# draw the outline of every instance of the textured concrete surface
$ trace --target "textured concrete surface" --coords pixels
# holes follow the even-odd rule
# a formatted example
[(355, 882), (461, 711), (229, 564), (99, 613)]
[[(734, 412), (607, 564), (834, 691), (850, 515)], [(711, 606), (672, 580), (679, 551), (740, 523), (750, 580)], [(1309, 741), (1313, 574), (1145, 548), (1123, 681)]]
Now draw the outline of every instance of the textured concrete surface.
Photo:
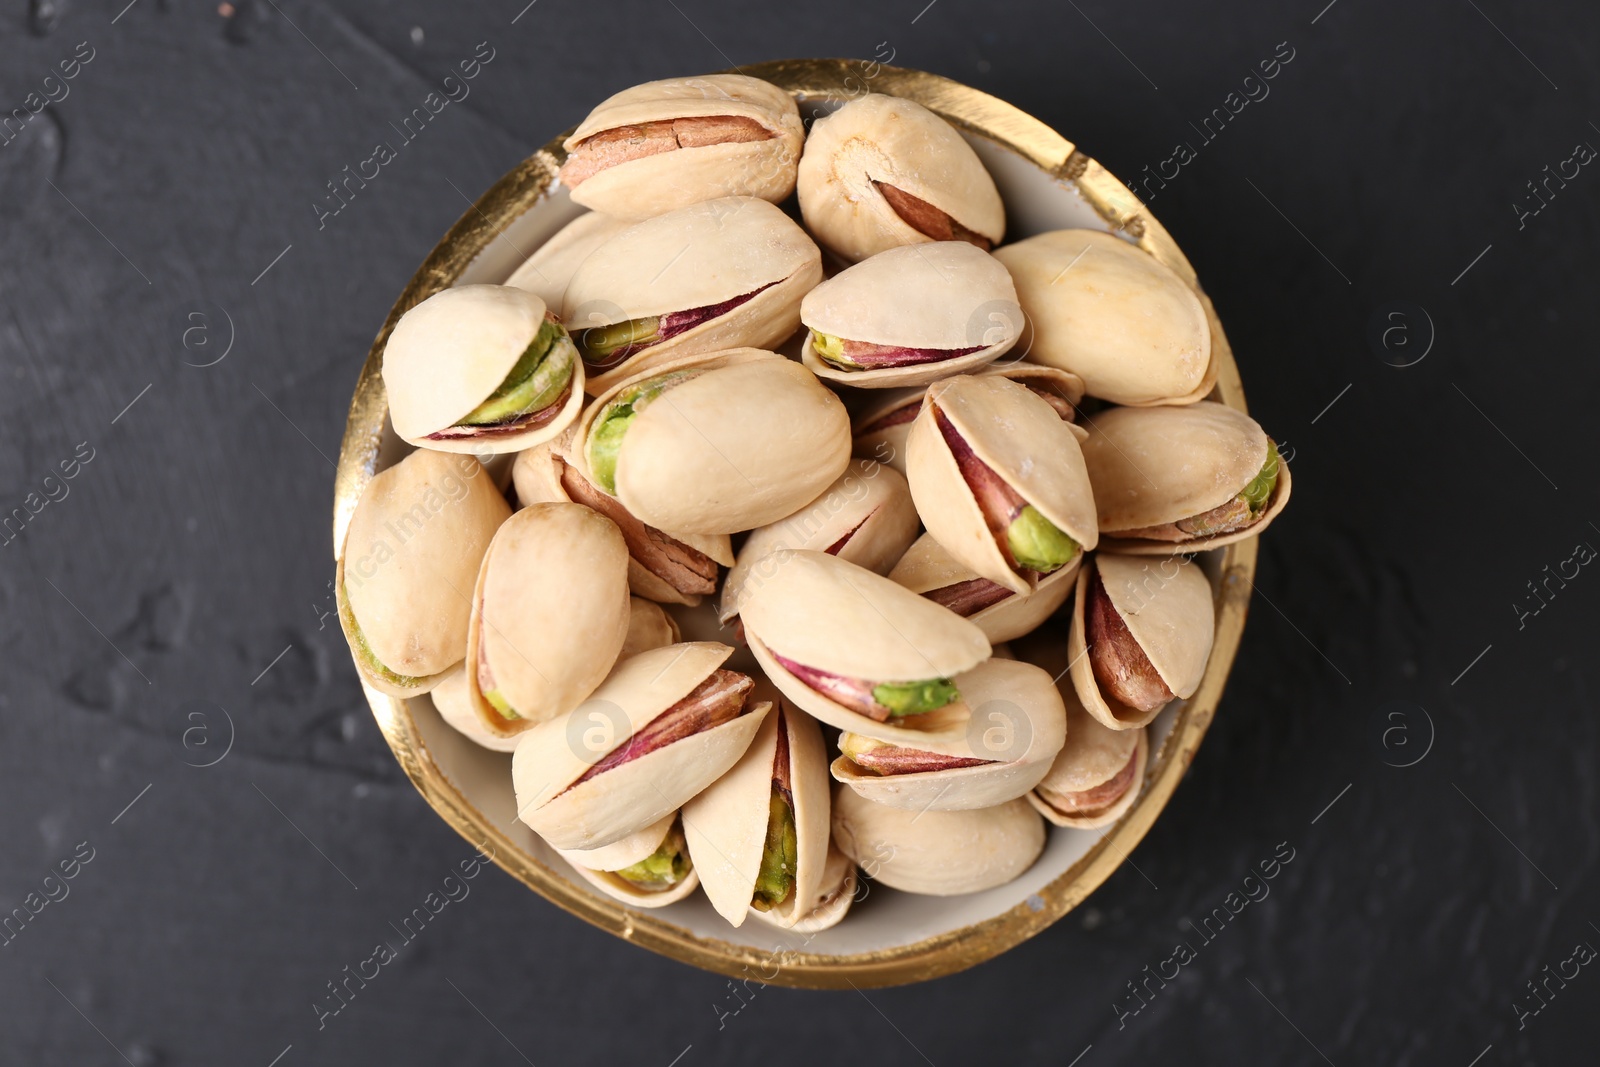
[[(39, 914), (0, 948), (6, 1064), (814, 1063), (840, 1055), (886, 1063), (1563, 1064), (1592, 1061), (1600, 978), (1582, 963), (1598, 944), (1594, 654), (1599, 583), (1575, 545), (1600, 545), (1593, 452), (1599, 176), (1574, 146), (1599, 144), (1594, 6), (1482, 0), (1027, 4), (537, 0), (482, 4), (10, 0), (0, 12), (0, 110), (25, 109), (0, 146), (0, 507), (38, 510), (0, 549), (0, 911), (33, 900)], [(641, 952), (563, 915), (491, 868), (321, 1030), (313, 1004), (471, 851), (424, 807), (374, 730), (330, 610), (331, 465), (359, 362), (397, 290), (471, 197), (604, 95), (633, 81), (791, 55), (889, 56), (966, 81), (1039, 115), (1131, 182), (1155, 173), (1152, 208), (1187, 250), (1227, 324), (1258, 418), (1294, 452), (1296, 502), (1266, 540), (1254, 613), (1219, 720), (1167, 813), (1125, 867), (1071, 917), (999, 960), (934, 984), (857, 995), (764, 990), (734, 1015), (726, 981)], [(1293, 850), (1269, 888), (1209, 941), (1192, 930), (1263, 862)], [(464, 61), (491, 55), (468, 87), (404, 145), (393, 128)], [(397, 152), (337, 215), (323, 204), (326, 183), (385, 141)], [(1179, 941), (1195, 954), (1165, 986), (1145, 976), (1165, 969)]]

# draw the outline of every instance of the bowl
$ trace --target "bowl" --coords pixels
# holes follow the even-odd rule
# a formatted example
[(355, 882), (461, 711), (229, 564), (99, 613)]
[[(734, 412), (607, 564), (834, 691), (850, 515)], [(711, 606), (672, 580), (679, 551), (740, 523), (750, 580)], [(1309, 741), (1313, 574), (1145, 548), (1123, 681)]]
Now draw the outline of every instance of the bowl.
[[(1152, 753), (1140, 796), (1123, 818), (1104, 831), (1052, 829), (1044, 852), (1030, 870), (1006, 886), (965, 896), (940, 898), (904, 894), (864, 881), (847, 920), (822, 933), (801, 934), (751, 922), (735, 930), (716, 915), (702, 894), (651, 912), (630, 909), (595, 890), (517, 819), (508, 756), (479, 748), (443, 722), (429, 697), (401, 700), (365, 689), (372, 712), (397, 761), (434, 811), (511, 875), (563, 910), (637, 945), (706, 970), (762, 982), (813, 988), (875, 987), (929, 980), (982, 962), (1039, 933), (1082, 902), (1123, 863), (1166, 806), (1210, 724), (1242, 635), (1258, 548), (1253, 537), (1201, 556), (1213, 585), (1217, 625), (1214, 645), (1202, 683), (1191, 699), (1170, 703), (1151, 727)], [(993, 175), (1007, 205), (1007, 239), (1070, 226), (1119, 232), (1193, 285), (1208, 315), (1217, 378), (1213, 398), (1244, 412), (1245, 402), (1238, 372), (1218, 319), (1181, 250), (1126, 186), (1055, 131), (1008, 103), (957, 82), (924, 72), (849, 60), (788, 60), (742, 68), (792, 93), (808, 119), (871, 91), (908, 98), (945, 117), (971, 143)], [(503, 281), (539, 244), (582, 211), (555, 182), (564, 134), (552, 140), (489, 188), (438, 243), (401, 293), (367, 356), (352, 400), (335, 480), (334, 541), (336, 558), (352, 512), (367, 480), (408, 451), (389, 425), (380, 367), (386, 339), (401, 314), (433, 293), (455, 284)], [(506, 484), (510, 465), (501, 461), (490, 468)]]

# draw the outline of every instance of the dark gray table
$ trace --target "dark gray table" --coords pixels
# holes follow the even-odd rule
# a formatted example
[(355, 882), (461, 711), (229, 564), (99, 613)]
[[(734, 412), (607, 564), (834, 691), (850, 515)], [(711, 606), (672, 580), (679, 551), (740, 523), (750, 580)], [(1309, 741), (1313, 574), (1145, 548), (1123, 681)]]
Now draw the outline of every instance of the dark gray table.
[[(1600, 580), (1585, 565), (1600, 537), (1594, 470), (1599, 176), (1582, 161), (1599, 142), (1594, 5), (1493, 0), (1027, 4), (537, 0), (472, 6), (374, 3), (11, 0), (0, 19), (0, 109), (19, 108), (0, 144), (0, 510), (25, 509), (0, 546), (0, 905), (38, 910), (0, 938), (5, 1064), (819, 1063), (1559, 1064), (1592, 1061), (1600, 978), (1581, 965), (1600, 938), (1594, 656)], [(1254, 614), (1219, 718), (1173, 804), (1127, 865), (1066, 921), (999, 960), (934, 984), (858, 995), (766, 990), (726, 1019), (727, 981), (639, 951), (562, 914), (492, 868), (320, 1031), (314, 1003), (471, 851), (415, 795), (376, 732), (329, 610), (331, 467), (359, 363), (395, 294), (468, 200), (608, 92), (641, 80), (790, 55), (874, 56), (892, 49), (897, 63), (957, 77), (1038, 114), (1130, 182), (1155, 174), (1153, 209), (1187, 250), (1227, 324), (1258, 418), (1294, 451), (1296, 502), (1265, 543)], [(320, 209), (328, 182), (361, 160), (475, 52), (487, 65), (336, 214)], [(1283, 844), (1294, 860), (1210, 942), (1189, 930)], [(1186, 939), (1198, 956), (1165, 985), (1144, 981)], [(1277, 56), (1275, 79), (1245, 81)]]

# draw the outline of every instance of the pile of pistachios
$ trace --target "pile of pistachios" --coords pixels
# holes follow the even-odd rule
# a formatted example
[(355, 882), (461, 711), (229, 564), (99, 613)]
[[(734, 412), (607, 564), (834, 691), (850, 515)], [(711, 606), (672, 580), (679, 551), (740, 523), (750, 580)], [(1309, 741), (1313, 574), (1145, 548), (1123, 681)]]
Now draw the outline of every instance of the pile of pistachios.
[(861, 873), (902, 892), (948, 895), (992, 889), (1031, 867), (1053, 826), (1089, 830), (1121, 819), (1144, 786), (1151, 720), (1198, 690), (1214, 641), (1214, 587), (1194, 555), (1259, 533), (1288, 502), (1291, 478), (1272, 441), (1250, 417), (1213, 400), (1212, 327), (1193, 286), (1123, 235), (1069, 228), (1005, 243), (1006, 210), (994, 181), (965, 137), (937, 114), (904, 98), (866, 94), (804, 124), (791, 94), (759, 79), (728, 74), (645, 83), (608, 98), (572, 133), (551, 197), (588, 209), (542, 244), (504, 284), (448, 287), (408, 309), (388, 336), (382, 367), (393, 431), (416, 450), (371, 478), (350, 520), (336, 575), (339, 615), (364, 685), (397, 698), (430, 696), (442, 719), (477, 744), (509, 754), (518, 816), (592, 886), (632, 907), (663, 907), (702, 888), (719, 915), (814, 932), (841, 921)]

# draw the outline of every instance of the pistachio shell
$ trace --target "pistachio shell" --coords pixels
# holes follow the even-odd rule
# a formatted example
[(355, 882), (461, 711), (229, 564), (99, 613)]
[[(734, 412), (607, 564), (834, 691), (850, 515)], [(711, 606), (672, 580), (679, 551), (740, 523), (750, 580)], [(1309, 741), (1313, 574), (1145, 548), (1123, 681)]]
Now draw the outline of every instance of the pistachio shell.
[(1147, 559), (1100, 553), (1080, 571), (1068, 641), (1072, 683), (1087, 710), (1111, 729), (1124, 730), (1146, 726), (1161, 710), (1142, 712), (1124, 705), (1099, 687), (1088, 653), (1085, 608), (1089, 587), (1097, 572), (1101, 577), (1109, 599), (1158, 674), (1177, 699), (1186, 699), (1197, 690), (1206, 668), (1214, 638), (1215, 611), (1212, 586), (1199, 567), (1182, 557), (1172, 557), (1158, 564)]
[[(473, 595), (466, 656), (469, 699), (490, 732), (511, 736), (541, 722), (564, 716), (592, 693), (613, 667), (627, 633), (629, 609), (626, 579), (626, 549), (616, 525), (589, 509), (572, 503), (540, 503), (520, 510), (501, 526), (485, 555)], [(498, 713), (481, 693), (478, 664), (485, 659), (492, 670), (496, 688), (522, 717), (509, 720)]]
[[(950, 374), (975, 372), (1011, 349), (1022, 332), (1022, 312), (1006, 267), (986, 252), (966, 242), (936, 242), (888, 248), (814, 287), (801, 302), (801, 320), (810, 330), (802, 351), (802, 362), (821, 378), (862, 388), (886, 388), (928, 384)], [(843, 370), (822, 359), (812, 346), (816, 332), (873, 344), (919, 349), (978, 350), (924, 364), (861, 370)]]
[(1027, 870), (1042, 852), (1046, 838), (1044, 821), (1025, 800), (1015, 799), (993, 807), (964, 811), (914, 811), (875, 803), (842, 786), (835, 792), (833, 814), (834, 835), (839, 847), (875, 881), (906, 892), (942, 896), (975, 892), (1007, 884)]
[(595, 211), (589, 211), (570, 222), (536, 249), (506, 281), (506, 285), (526, 290), (543, 300), (549, 308), (560, 310), (569, 281), (583, 260), (601, 244), (629, 225), (629, 221)]
[(797, 189), (800, 207), (808, 228), (825, 245), (848, 260), (858, 261), (895, 246), (931, 242), (896, 213), (873, 183), (886, 183), (935, 207), (961, 225), (997, 244), (1004, 233), (1004, 208), (994, 182), (971, 147), (949, 123), (919, 103), (879, 94), (867, 94), (844, 105), (831, 115), (816, 120), (799, 162)]
[(677, 623), (658, 603), (633, 595), (629, 603), (629, 617), (627, 631), (619, 658), (624, 659), (648, 650), (663, 647), (681, 642), (681, 632)]
[[(965, 617), (982, 629), (993, 646), (1031, 632), (1059, 609), (1075, 589), (1076, 577), (1082, 557), (1078, 558), (1043, 578), (1030, 593), (1012, 592), (1004, 599)], [(955, 560), (930, 534), (923, 534), (900, 559), (887, 577), (916, 593), (923, 594), (981, 577)]]
[(670, 831), (677, 815), (674, 811), (655, 823), (608, 846), (590, 850), (556, 850), (580, 876), (603, 892), (631, 906), (649, 908), (661, 907), (685, 898), (699, 886), (698, 870), (691, 869), (682, 881), (668, 889), (654, 892), (640, 888), (613, 873), (642, 861), (656, 852)]
[(496, 529), (510, 516), (510, 509), (476, 458), (419, 450), (374, 476), (361, 495), (348, 527), (335, 578), (340, 620), (354, 651), (357, 642), (346, 621), (344, 607), (349, 607), (373, 656), (394, 674), (420, 679), (415, 686), (396, 685), (370, 669), (360, 654), (354, 657), (364, 683), (390, 696), (409, 697), (429, 691), (452, 665), (460, 662), (466, 650), (470, 600), (463, 595), (472, 582)]
[(1107, 546), (1121, 552), (1167, 555), (1175, 550), (1196, 551), (1218, 547), (1259, 534), (1286, 505), (1291, 489), (1289, 465), (1280, 461), (1277, 484), (1261, 518), (1241, 531), (1177, 542), (1118, 536), (1119, 532), (1159, 526), (1200, 515), (1233, 500), (1258, 474), (1268, 458), (1268, 437), (1252, 417), (1219, 403), (1207, 401), (1185, 407), (1121, 408), (1105, 411), (1093, 417), (1082, 448)]
[(509, 753), (514, 750), (518, 737), (495, 734), (489, 731), (474, 708), (468, 695), (465, 663), (452, 667), (430, 692), (435, 708), (447, 724), (476, 744), (493, 751)]
[[(572, 499), (562, 483), (563, 466), (570, 465), (583, 469), (569, 453), (573, 432), (578, 427), (572, 427), (559, 438), (518, 454), (511, 471), (518, 501), (524, 505), (543, 501), (562, 502)], [(702, 598), (697, 594), (684, 594), (629, 553), (628, 578), (630, 589), (634, 594), (659, 603), (672, 603), (695, 607)], [(711, 535), (681, 534), (673, 538), (725, 566), (731, 566), (735, 560), (728, 534)]]
[[(1148, 731), (1144, 729), (1121, 731), (1110, 730), (1082, 710), (1075, 697), (1069, 697), (1068, 741), (1047, 775), (1027, 798), (1030, 804), (1055, 826), (1079, 829), (1095, 829), (1115, 823), (1131, 808), (1141, 793), (1149, 755)], [(1082, 792), (1104, 784), (1124, 769), (1131, 758), (1134, 762), (1133, 782), (1113, 804), (1096, 813), (1084, 815), (1065, 814), (1046, 798), (1046, 791)]]
[(604, 131), (672, 119), (728, 116), (753, 119), (775, 134), (768, 140), (677, 149), (612, 165), (581, 182), (571, 193), (573, 201), (623, 217), (640, 220), (702, 201), (744, 194), (778, 203), (792, 192), (804, 131), (796, 104), (790, 94), (764, 81), (736, 74), (716, 74), (698, 77), (667, 79), (634, 86), (603, 101), (563, 144), (569, 153), (587, 138)]
[[(439, 291), (407, 311), (397, 322), (384, 348), (382, 370), (392, 424), (397, 434), (408, 443), (436, 451), (481, 454), (519, 451), (556, 436), (578, 416), (585, 387), (582, 360), (574, 358), (573, 376), (566, 400), (556, 416), (539, 426), (518, 432), (480, 434), (448, 439), (428, 439), (429, 435), (456, 425), (500, 387), (546, 321), (545, 301), (517, 287), (493, 285), (465, 285)], [(563, 335), (556, 343), (571, 344)]]
[(785, 917), (774, 912), (762, 912), (752, 908), (750, 916), (764, 923), (792, 930), (797, 933), (817, 933), (837, 925), (850, 910), (857, 888), (857, 867), (830, 839), (817, 903), (809, 913), (789, 923)]
[(850, 446), (847, 413), (837, 397), (801, 366), (774, 353), (755, 349), (735, 349), (722, 352), (687, 356), (660, 364), (648, 375), (625, 381), (597, 398), (579, 422), (570, 458), (588, 478), (587, 441), (595, 422), (618, 391), (635, 382), (677, 371), (697, 371), (697, 376), (674, 387), (635, 415), (619, 450), (615, 479), (618, 499), (638, 518), (677, 537), (687, 534), (718, 535), (753, 529), (787, 516), (817, 497), (848, 466)]
[(576, 338), (589, 329), (647, 317), (717, 305), (753, 292), (757, 294), (734, 308), (632, 355), (618, 366), (588, 376), (586, 389), (596, 395), (624, 380), (653, 370), (674, 357), (743, 346), (766, 348), (781, 343), (798, 329), (800, 299), (822, 278), (820, 251), (804, 231), (780, 210), (762, 199), (731, 197), (698, 204), (649, 219), (624, 229), (595, 249), (572, 276), (564, 297), (562, 318)]
[(746, 582), (763, 580), (762, 559), (781, 548), (825, 551), (848, 538), (834, 555), (880, 574), (887, 570), (917, 536), (920, 524), (903, 475), (871, 460), (852, 460), (842, 475), (810, 504), (788, 517), (751, 532), (724, 581), (719, 608), (720, 621), (727, 624), (739, 613), (738, 603)]
[(893, 807), (922, 811), (949, 811), (985, 808), (1024, 796), (1044, 777), (1065, 740), (1066, 720), (1062, 699), (1050, 674), (1033, 665), (1013, 660), (992, 658), (955, 679), (964, 700), (972, 709), (972, 721), (964, 736), (953, 741), (917, 744), (919, 750), (944, 756), (990, 760), (986, 765), (883, 776), (864, 770), (843, 754), (830, 765), (833, 777), (867, 799)]
[(956, 559), (977, 574), (1019, 593), (1030, 592), (1039, 580), (1036, 574), (1015, 571), (1002, 551), (935, 420), (936, 407), (978, 457), (1044, 517), (1078, 543), (1084, 552), (1094, 549), (1098, 539), (1092, 493), (1077, 438), (1048, 403), (1018, 383), (999, 376), (959, 376), (931, 385), (907, 439), (908, 478), (917, 508), (929, 533)]
[(868, 570), (821, 552), (780, 550), (768, 556), (765, 581), (747, 585), (740, 606), (747, 642), (769, 679), (794, 703), (829, 725), (880, 740), (913, 745), (958, 739), (965, 733), (971, 712), (962, 701), (896, 721), (879, 722), (839, 704), (806, 684), (779, 664), (773, 653), (816, 670), (874, 682), (905, 682), (954, 677), (988, 659), (990, 647), (978, 626)]
[(609, 845), (667, 816), (724, 774), (744, 753), (771, 707), (769, 702), (752, 700), (737, 718), (671, 743), (578, 784), (572, 785), (592, 766), (668, 710), (720, 667), (733, 650), (727, 646), (709, 642), (692, 642), (647, 651), (621, 662), (592, 695), (566, 716), (537, 725), (525, 733), (514, 754), (512, 772), (520, 818), (557, 849), (592, 849)]
[(1215, 380), (1209, 323), (1199, 298), (1180, 276), (1132, 243), (1103, 231), (1072, 229), (1049, 232), (1005, 246), (994, 254), (1010, 270), (1030, 327), (1024, 342), (1031, 360), (1079, 374), (1091, 395), (1119, 404), (1190, 403), (1209, 393)]
[[(684, 806), (684, 827), (689, 849), (708, 896), (717, 912), (737, 928), (749, 914), (761, 914), (751, 904), (762, 860), (770, 813), (780, 715), (770, 713), (741, 759), (731, 770)], [(792, 926), (817, 906), (830, 837), (830, 789), (824, 745), (817, 723), (804, 713), (785, 706), (781, 719), (787, 734), (790, 782), (796, 833), (795, 889), (787, 901), (764, 914), (769, 920), (783, 927)]]

